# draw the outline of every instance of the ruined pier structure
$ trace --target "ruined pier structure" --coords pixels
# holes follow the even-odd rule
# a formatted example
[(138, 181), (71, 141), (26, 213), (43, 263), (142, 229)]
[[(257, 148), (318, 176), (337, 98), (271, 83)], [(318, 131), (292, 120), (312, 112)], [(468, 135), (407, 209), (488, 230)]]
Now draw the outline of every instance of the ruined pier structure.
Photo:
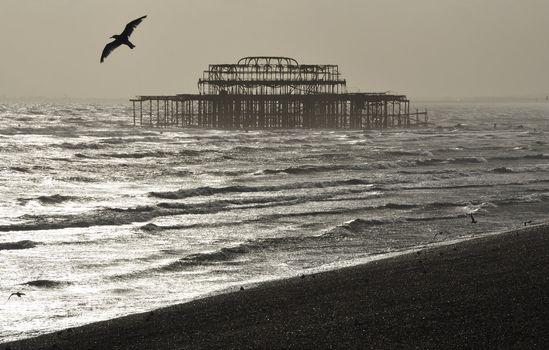
[(410, 112), (410, 102), (406, 96), (386, 93), (373, 93), (347, 92), (345, 79), (342, 78), (337, 65), (299, 64), (295, 59), (284, 57), (246, 57), (239, 60), (237, 64), (211, 64), (198, 82), (199, 94), (181, 94), (170, 96), (139, 96), (132, 100), (134, 125), (153, 127), (195, 127), (229, 129), (296, 128), (373, 129), (417, 127), (428, 124), (427, 111)]

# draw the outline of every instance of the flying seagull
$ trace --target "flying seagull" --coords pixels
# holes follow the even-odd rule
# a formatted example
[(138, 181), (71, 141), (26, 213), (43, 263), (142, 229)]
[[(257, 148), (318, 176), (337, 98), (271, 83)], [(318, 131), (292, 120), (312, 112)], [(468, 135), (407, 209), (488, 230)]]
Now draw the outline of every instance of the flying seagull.
[(13, 295), (14, 297), (14, 295), (19, 297), (19, 299), (22, 295), (26, 295), (24, 293), (20, 292), (14, 292), (13, 294), (12, 292), (8, 298), (8, 301)]
[(103, 62), (106, 57), (115, 49), (121, 45), (124, 44), (128, 46), (132, 49), (136, 46), (130, 42), (129, 39), (130, 36), (136, 27), (141, 23), (143, 19), (148, 16), (145, 15), (128, 23), (122, 33), (118, 35), (111, 36), (114, 40), (106, 45), (103, 50), (101, 57), (100, 62)]

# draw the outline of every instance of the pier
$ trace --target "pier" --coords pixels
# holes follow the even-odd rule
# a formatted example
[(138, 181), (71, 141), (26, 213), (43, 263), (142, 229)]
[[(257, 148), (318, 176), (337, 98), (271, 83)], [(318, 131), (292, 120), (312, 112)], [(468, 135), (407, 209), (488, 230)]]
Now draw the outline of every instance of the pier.
[(373, 93), (347, 92), (346, 80), (342, 78), (337, 65), (303, 65), (290, 57), (244, 57), (235, 64), (211, 64), (198, 81), (199, 94), (182, 94), (163, 96), (140, 96), (131, 100), (133, 109), (133, 124), (137, 126), (167, 128), (165, 127), (236, 129), (315, 128), (346, 129), (376, 129), (422, 127), (428, 124), (427, 111), (410, 111), (410, 102), (406, 96), (386, 93)]

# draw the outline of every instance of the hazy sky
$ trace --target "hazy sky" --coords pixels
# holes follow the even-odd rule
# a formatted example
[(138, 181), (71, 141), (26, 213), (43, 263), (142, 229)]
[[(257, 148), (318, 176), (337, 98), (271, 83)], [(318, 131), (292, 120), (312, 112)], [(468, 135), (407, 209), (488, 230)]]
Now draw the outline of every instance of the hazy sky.
[[(0, 0), (0, 96), (19, 97), (23, 96), (125, 98), (141, 94), (197, 93), (197, 79), (209, 63), (235, 63), (240, 57), (256, 55), (291, 56), (301, 63), (338, 64), (350, 89), (365, 91), (392, 91), (422, 98), (489, 96), (544, 96), (549, 94), (549, 0), (214, 0)], [(145, 14), (149, 15), (135, 31), (131, 39), (137, 48), (120, 47), (111, 54), (103, 64), (99, 63), (101, 51), (111, 35), (120, 33), (127, 22)]]

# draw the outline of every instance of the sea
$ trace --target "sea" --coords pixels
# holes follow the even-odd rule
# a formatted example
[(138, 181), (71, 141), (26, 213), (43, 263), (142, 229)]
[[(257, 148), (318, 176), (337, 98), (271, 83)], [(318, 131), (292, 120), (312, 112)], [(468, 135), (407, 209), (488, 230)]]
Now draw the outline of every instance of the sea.
[(129, 104), (43, 103), (0, 103), (0, 343), (166, 306), (267, 281), (334, 269), (429, 246), (544, 222), (549, 210), (549, 101), (532, 102), (426, 102), (431, 125), (415, 129), (361, 130), (258, 130), (154, 129), (134, 127)]

